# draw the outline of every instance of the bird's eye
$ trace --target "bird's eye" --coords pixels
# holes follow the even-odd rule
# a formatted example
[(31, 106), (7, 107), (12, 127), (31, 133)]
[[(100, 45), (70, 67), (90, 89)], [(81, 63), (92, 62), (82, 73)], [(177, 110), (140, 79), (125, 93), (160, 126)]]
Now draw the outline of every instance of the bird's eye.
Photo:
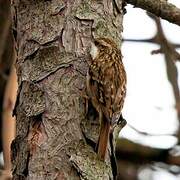
[(94, 42), (95, 46), (98, 46), (100, 44), (96, 41)]

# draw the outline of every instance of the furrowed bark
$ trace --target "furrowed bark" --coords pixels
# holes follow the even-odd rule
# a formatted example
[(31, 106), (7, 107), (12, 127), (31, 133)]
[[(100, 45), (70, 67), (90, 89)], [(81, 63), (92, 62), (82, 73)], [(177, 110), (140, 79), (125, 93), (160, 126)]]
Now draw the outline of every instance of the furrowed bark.
[(122, 18), (123, 14), (121, 1), (114, 1), (104, 0), (100, 1), (88, 0), (58, 1), (60, 0), (43, 1), (15, 0), (14, 5), (17, 22), (15, 22), (17, 31), (18, 60), (16, 65), (17, 69), (19, 88), (15, 111), (17, 119), (17, 134), (12, 146), (13, 170), (13, 179), (29, 179), (33, 180), (56, 179), (113, 179), (111, 164), (109, 154), (105, 163), (99, 160), (94, 150), (94, 145), (97, 141), (98, 137), (98, 125), (85, 117), (85, 107), (82, 93), (84, 88), (89, 59), (89, 50), (91, 39), (98, 37), (107, 37), (112, 39), (121, 45)]

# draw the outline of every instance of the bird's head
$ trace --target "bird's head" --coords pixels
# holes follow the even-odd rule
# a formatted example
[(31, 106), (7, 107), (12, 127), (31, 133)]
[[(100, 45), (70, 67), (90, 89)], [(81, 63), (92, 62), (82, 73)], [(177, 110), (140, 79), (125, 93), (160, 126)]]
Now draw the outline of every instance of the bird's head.
[(95, 59), (99, 53), (100, 51), (104, 51), (105, 49), (108, 50), (113, 51), (111, 50), (115, 48), (116, 50), (117, 48), (117, 47), (116, 43), (112, 40), (108, 38), (96, 38), (98, 39), (94, 39), (91, 43), (91, 48), (90, 53), (92, 58)]

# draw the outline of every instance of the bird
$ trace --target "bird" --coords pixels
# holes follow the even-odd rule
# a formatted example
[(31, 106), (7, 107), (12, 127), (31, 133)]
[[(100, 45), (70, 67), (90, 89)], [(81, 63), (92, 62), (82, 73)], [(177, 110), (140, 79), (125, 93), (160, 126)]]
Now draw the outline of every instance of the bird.
[(101, 37), (92, 40), (91, 45), (90, 52), (91, 58), (88, 71), (87, 70), (86, 83), (87, 95), (92, 105), (98, 113), (98, 117), (100, 126), (99, 135), (96, 150), (98, 156), (101, 160), (105, 160), (107, 152), (110, 133), (112, 132), (120, 117), (123, 106), (126, 93), (126, 72), (122, 61), (122, 57), (121, 52), (114, 40), (107, 38)]

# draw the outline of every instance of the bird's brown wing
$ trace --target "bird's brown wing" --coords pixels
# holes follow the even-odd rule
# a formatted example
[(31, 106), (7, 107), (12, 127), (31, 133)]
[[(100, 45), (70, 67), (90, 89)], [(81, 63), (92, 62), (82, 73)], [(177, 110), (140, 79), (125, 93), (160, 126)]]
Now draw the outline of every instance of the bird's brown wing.
[(124, 91), (125, 81), (123, 77), (124, 76), (124, 72), (121, 66), (120, 62), (114, 62), (114, 61), (110, 59), (108, 63), (104, 63), (102, 68), (101, 66), (102, 62), (102, 60), (100, 65), (99, 66), (98, 61), (91, 65), (90, 69), (89, 70), (89, 76), (90, 78), (89, 83), (90, 91), (91, 95), (90, 95), (94, 102), (93, 104), (96, 106), (99, 105), (108, 121), (109, 120), (110, 122), (113, 116), (114, 112), (121, 111), (124, 97)]
[[(117, 118), (116, 117), (114, 119), (114, 115), (115, 116), (119, 113), (119, 117), (121, 112), (122, 106), (124, 100), (123, 91), (122, 85), (124, 81), (122, 76), (124, 76), (122, 68), (120, 59), (115, 60), (110, 56), (103, 56), (102, 59), (99, 56), (97, 60), (95, 58), (94, 62), (91, 65), (89, 69), (89, 79), (87, 84), (89, 84), (87, 86), (90, 92), (89, 95), (91, 99), (93, 105), (99, 113), (101, 118), (100, 119), (100, 131), (98, 143), (98, 155), (101, 159), (105, 158), (111, 125), (115, 122)], [(121, 58), (120, 55), (118, 57), (116, 54), (117, 58)]]
[(97, 60), (96, 62), (92, 63), (89, 69), (88, 75), (87, 78), (87, 84), (88, 94), (94, 107), (98, 112), (99, 113), (100, 127), (99, 138), (97, 144), (97, 153), (99, 158), (104, 160), (105, 158), (106, 153), (109, 139), (110, 128), (109, 113), (104, 114), (105, 110), (103, 113), (103, 107), (106, 107), (106, 103), (108, 102), (107, 98), (105, 96), (106, 92), (104, 90), (105, 86), (104, 85), (103, 79), (104, 81), (104, 75), (101, 73), (103, 72), (100, 63), (99, 65)]
[(98, 93), (99, 85), (98, 75), (96, 71), (91, 67), (90, 66), (87, 76), (87, 81), (86, 83), (87, 93), (91, 101), (93, 106), (96, 110), (99, 113), (101, 109), (100, 108), (99, 97)]
[(113, 66), (113, 64), (112, 64), (102, 70), (104, 71), (102, 72), (103, 76), (101, 76), (102, 80), (100, 81), (104, 82), (99, 86), (101, 86), (100, 91), (101, 95), (102, 93), (103, 100), (101, 104), (101, 107), (104, 114), (108, 121), (111, 121), (111, 119), (113, 115), (113, 111), (112, 106), (114, 102), (115, 98), (116, 91), (115, 86), (115, 70)]
[(120, 63), (118, 63), (115, 65), (116, 71), (116, 73), (117, 71), (115, 80), (116, 92), (114, 102), (112, 107), (113, 109), (113, 111), (112, 124), (116, 123), (119, 118), (121, 114), (122, 109), (124, 104), (125, 94), (126, 96), (126, 73), (123, 65), (120, 60)]

